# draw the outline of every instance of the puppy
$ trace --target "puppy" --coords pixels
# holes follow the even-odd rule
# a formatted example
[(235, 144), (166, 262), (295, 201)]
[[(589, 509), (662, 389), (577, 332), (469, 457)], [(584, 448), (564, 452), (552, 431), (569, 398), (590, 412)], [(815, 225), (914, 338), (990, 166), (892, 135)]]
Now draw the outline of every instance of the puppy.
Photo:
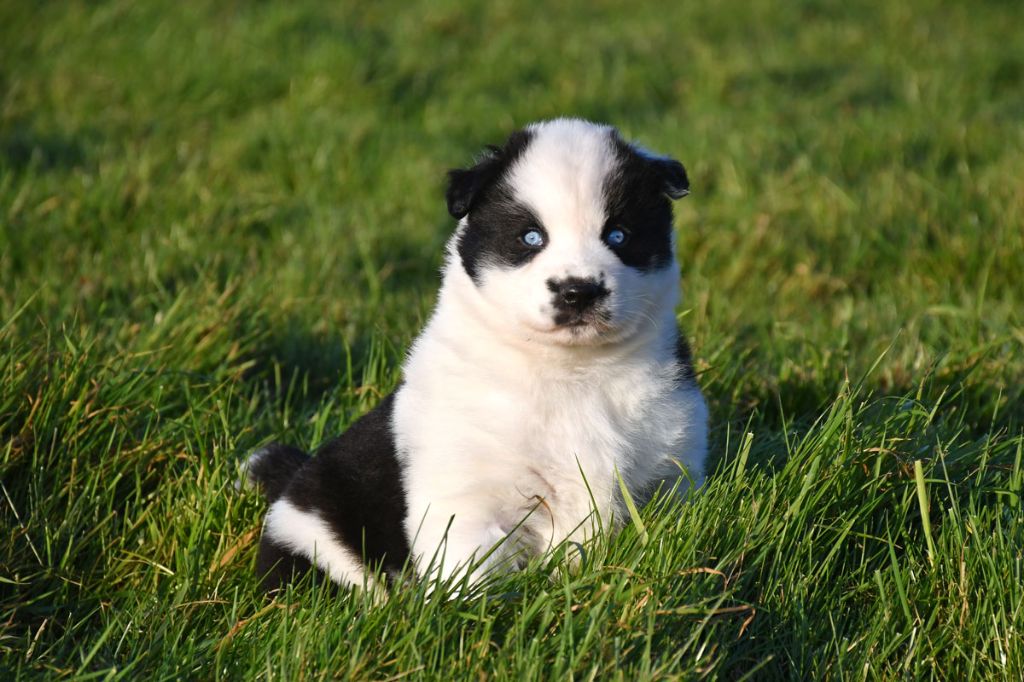
[(660, 485), (674, 486), (684, 470), (698, 486), (704, 479), (708, 411), (692, 370), (688, 346), (678, 328), (675, 313), (680, 294), (680, 272), (675, 258), (671, 199), (685, 197), (690, 186), (683, 165), (625, 142), (612, 127), (569, 118), (534, 124), (512, 134), (502, 147), (491, 147), (473, 168), (450, 171), (446, 205), (459, 224), (449, 242), (437, 306), (404, 363), (404, 379), (396, 391), (313, 457), (292, 447), (274, 444), (255, 453), (248, 462), (248, 477), (261, 485), (269, 502), (257, 564), (269, 589), (301, 570), (316, 569), (338, 584), (366, 585), (377, 571), (396, 575), (410, 558), (420, 576), (479, 580), (489, 570), (516, 565), (564, 540), (582, 542), (599, 527), (614, 527), (626, 518), (620, 480), (635, 501), (645, 502)]

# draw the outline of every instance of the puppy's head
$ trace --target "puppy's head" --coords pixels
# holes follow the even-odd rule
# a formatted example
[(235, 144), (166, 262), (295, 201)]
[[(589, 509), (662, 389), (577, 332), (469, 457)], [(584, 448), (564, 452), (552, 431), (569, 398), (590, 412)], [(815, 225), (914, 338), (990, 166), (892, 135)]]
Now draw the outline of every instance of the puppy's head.
[(450, 171), (447, 198), (449, 212), (461, 221), (452, 244), (450, 268), (460, 264), (475, 288), (485, 314), (515, 327), (531, 338), (564, 345), (605, 343), (626, 338), (677, 301), (678, 273), (673, 246), (671, 200), (687, 195), (689, 184), (681, 163), (651, 154), (623, 141), (614, 128), (578, 120), (560, 119), (532, 125), (511, 135), (503, 147), (492, 147), (473, 168)]

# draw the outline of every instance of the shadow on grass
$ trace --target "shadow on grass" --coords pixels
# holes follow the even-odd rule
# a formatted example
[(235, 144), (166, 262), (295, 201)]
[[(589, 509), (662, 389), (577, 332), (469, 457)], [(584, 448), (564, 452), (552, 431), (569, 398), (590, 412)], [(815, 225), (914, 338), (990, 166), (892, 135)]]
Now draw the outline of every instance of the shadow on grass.
[(42, 132), (29, 125), (17, 124), (0, 137), (0, 157), (5, 165), (20, 172), (34, 166), (44, 170), (67, 169), (82, 165), (86, 159), (84, 143), (96, 135), (87, 132), (74, 136), (57, 133)]

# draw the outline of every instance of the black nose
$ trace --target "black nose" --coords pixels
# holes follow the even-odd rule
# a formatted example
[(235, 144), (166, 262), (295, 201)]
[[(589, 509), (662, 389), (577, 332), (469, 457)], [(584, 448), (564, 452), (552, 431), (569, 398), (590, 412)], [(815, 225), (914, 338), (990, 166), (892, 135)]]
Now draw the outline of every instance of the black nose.
[(607, 296), (609, 292), (603, 283), (594, 280), (571, 277), (560, 281), (550, 280), (547, 287), (554, 293), (554, 303), (556, 308), (578, 312), (582, 312), (589, 308), (601, 299)]

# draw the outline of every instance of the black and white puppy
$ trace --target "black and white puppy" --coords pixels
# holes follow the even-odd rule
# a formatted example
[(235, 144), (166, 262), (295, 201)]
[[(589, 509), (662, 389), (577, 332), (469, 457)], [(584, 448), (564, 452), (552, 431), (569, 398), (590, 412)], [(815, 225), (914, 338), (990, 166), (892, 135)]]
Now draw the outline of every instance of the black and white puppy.
[(314, 458), (288, 446), (272, 445), (255, 453), (248, 462), (249, 477), (260, 484), (271, 503), (264, 525), (257, 567), (272, 588), (299, 569), (317, 568), (337, 583), (363, 585), (371, 578), (366, 566), (397, 572), (410, 557), (419, 575), (477, 579), (487, 571), (543, 552), (562, 540), (584, 541), (598, 525), (613, 526), (625, 518), (619, 476), (634, 499), (644, 501), (661, 483), (675, 484), (683, 467), (698, 485), (704, 480), (708, 411), (691, 369), (688, 347), (676, 324), (681, 279), (674, 252), (672, 200), (689, 193), (683, 165), (625, 142), (614, 128), (579, 120), (561, 119), (529, 125), (468, 169), (449, 173), (448, 210), (460, 222), (449, 243), (437, 307), (407, 357), (402, 385), (340, 437), (323, 445)]

